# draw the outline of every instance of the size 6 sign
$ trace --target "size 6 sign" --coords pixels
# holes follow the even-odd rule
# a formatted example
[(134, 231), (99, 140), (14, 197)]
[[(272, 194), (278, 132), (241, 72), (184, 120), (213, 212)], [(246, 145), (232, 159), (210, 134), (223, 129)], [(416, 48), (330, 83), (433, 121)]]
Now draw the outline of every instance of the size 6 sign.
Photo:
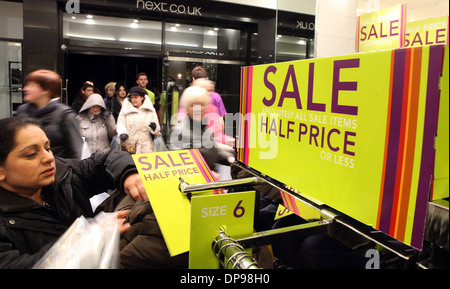
[[(206, 217), (225, 216), (227, 213), (227, 206), (216, 206), (212, 207), (206, 207), (202, 209), (202, 218)], [(239, 200), (233, 211), (233, 216), (236, 218), (241, 218), (245, 213), (245, 209), (246, 208), (241, 205), (243, 201), (244, 200)]]
[(205, 248), (210, 248), (213, 241), (219, 233), (219, 228), (223, 226), (227, 227), (227, 235), (231, 237), (253, 233), (253, 222), (255, 199), (255, 191), (251, 192), (244, 192), (219, 195), (193, 196), (191, 200), (191, 216), (190, 261), (189, 268), (194, 269), (218, 269), (218, 264), (217, 259), (211, 250), (205, 250)]

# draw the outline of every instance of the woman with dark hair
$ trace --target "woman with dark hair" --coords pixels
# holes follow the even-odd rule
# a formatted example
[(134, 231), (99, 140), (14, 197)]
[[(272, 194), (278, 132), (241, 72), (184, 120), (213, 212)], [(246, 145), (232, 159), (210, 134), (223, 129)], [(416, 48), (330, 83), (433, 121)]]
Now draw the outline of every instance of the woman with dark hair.
[(116, 91), (117, 99), (119, 102), (121, 107), (127, 96), (128, 92), (126, 85), (122, 82), (118, 82), (117, 84), (116, 82), (116, 88), (115, 86)]
[[(132, 158), (128, 153), (112, 151), (104, 154), (94, 154), (89, 158), (84, 160), (70, 159), (62, 159), (54, 156), (50, 148), (50, 141), (36, 120), (28, 118), (8, 118), (0, 120), (0, 189), (0, 268), (31, 268), (50, 248), (78, 217), (83, 216), (89, 218), (94, 216), (89, 199), (94, 195), (110, 189), (117, 189), (123, 194), (130, 194), (136, 201), (147, 200), (145, 190)], [(121, 233), (127, 230), (129, 225), (121, 226), (128, 211), (117, 213)]]
[(40, 120), (44, 131), (52, 144), (52, 151), (54, 155), (66, 158), (81, 158), (82, 142), (79, 125), (76, 119), (76, 115), (71, 108), (59, 102), (61, 94), (61, 84), (60, 77), (57, 73), (47, 70), (37, 70), (29, 74), (25, 79), (24, 96), (24, 101), (28, 103), (20, 105), (17, 111), (19, 117), (26, 116), (36, 118)]

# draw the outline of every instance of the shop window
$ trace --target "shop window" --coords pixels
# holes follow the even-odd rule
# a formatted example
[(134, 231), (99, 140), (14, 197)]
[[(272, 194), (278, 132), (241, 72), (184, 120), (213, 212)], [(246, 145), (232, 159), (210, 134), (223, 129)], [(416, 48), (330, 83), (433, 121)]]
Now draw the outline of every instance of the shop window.
[(70, 45), (77, 46), (91, 47), (118, 48), (128, 50), (150, 50), (161, 51), (162, 22), (142, 20), (129, 18), (121, 18), (81, 14), (71, 14), (65, 13), (63, 17), (63, 37), (70, 40)]
[(9, 117), (13, 115), (15, 110), (22, 102), (22, 67), (21, 63), (22, 55), (22, 45), (20, 42), (0, 41), (0, 67), (5, 68), (0, 70), (0, 118)]
[(307, 58), (306, 55), (307, 39), (297, 37), (282, 35), (278, 35), (276, 42), (276, 56), (277, 62), (281, 62), (285, 61), (303, 59)]
[(167, 23), (165, 32), (166, 38), (166, 42), (165, 43), (167, 51), (196, 56), (208, 56), (221, 58), (224, 57), (242, 57), (245, 51), (242, 47), (246, 44), (240, 30), (239, 30), (216, 27), (192, 25), (176, 23)]

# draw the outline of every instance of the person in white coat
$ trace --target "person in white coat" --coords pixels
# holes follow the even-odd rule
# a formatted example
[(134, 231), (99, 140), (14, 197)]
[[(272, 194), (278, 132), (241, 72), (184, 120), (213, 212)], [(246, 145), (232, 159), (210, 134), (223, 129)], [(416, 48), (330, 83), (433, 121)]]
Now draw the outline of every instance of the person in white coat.
[(90, 153), (105, 153), (111, 151), (111, 142), (116, 133), (116, 124), (113, 115), (107, 110), (102, 96), (98, 94), (91, 94), (81, 108), (77, 116), (80, 126), (81, 133), (88, 145)]
[(154, 152), (156, 151), (153, 141), (153, 136), (158, 136), (160, 133), (160, 127), (156, 111), (146, 93), (142, 88), (135, 86), (130, 89), (129, 95), (123, 103), (117, 122), (117, 134), (119, 137), (121, 143), (129, 145), (136, 144), (136, 154)]

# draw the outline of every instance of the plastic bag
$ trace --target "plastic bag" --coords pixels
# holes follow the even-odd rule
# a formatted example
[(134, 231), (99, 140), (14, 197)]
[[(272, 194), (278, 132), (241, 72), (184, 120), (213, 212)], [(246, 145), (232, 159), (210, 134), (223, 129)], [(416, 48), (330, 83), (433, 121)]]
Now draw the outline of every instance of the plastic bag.
[(86, 140), (85, 137), (82, 137), (83, 141), (82, 151), (81, 155), (81, 159), (85, 159), (90, 157), (91, 156), (91, 152), (88, 145)]
[(112, 138), (111, 145), (112, 150), (120, 150), (120, 140), (118, 136), (116, 135)]
[(161, 135), (159, 135), (155, 137), (154, 141), (154, 145), (157, 152), (166, 151), (167, 151), (167, 149), (164, 141)]
[(101, 212), (94, 219), (88, 219), (82, 216), (78, 218), (60, 238), (33, 267), (33, 269), (115, 269), (119, 268), (119, 241), (120, 237), (116, 214), (112, 213), (105, 213)]

